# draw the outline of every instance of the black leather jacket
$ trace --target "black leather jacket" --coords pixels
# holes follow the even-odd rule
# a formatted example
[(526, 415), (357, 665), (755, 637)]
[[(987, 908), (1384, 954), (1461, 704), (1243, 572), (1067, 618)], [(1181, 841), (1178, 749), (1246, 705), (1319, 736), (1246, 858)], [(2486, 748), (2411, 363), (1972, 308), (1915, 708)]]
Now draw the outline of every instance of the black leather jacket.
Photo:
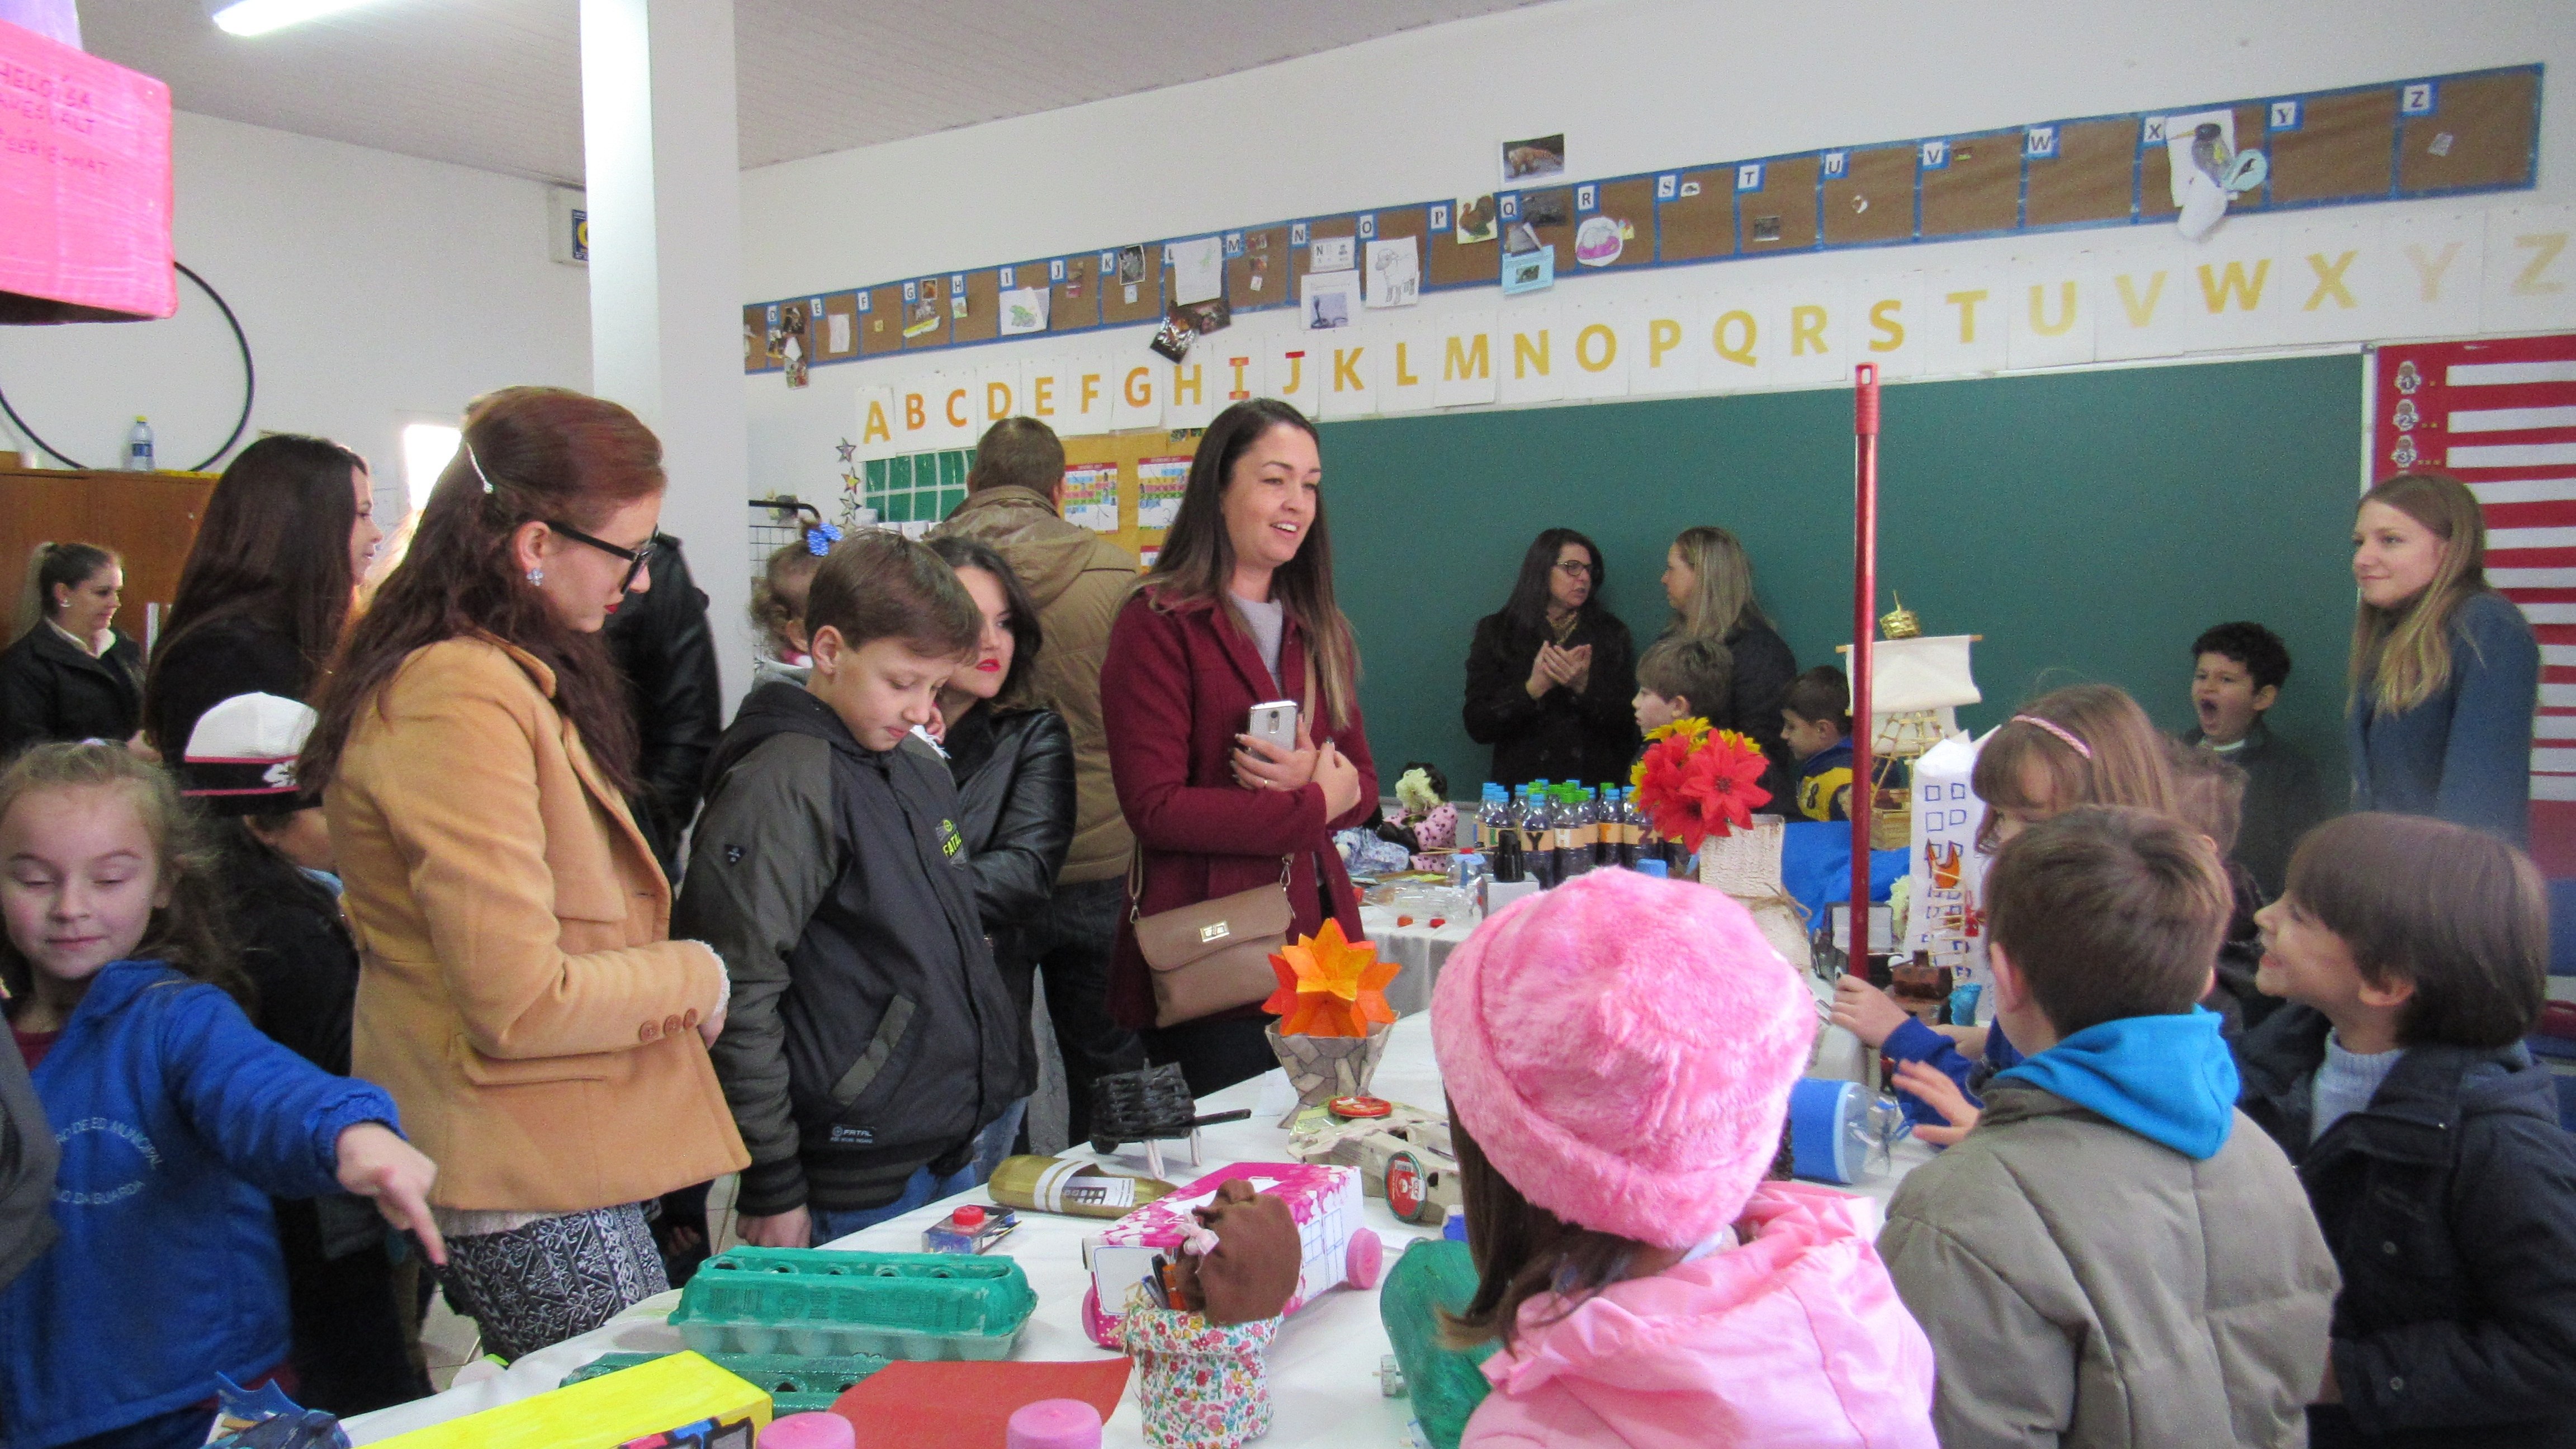
[(657, 548), (648, 569), (651, 587), (641, 594), (631, 593), (605, 626), (606, 639), (628, 683), (630, 701), (638, 727), (638, 793), (628, 804), (666, 874), (676, 883), (679, 875), (679, 847), (701, 801), (708, 761), (723, 731), (721, 686), (705, 594), (693, 584), (678, 538), (656, 535)]
[(40, 742), (98, 739), (122, 743), (139, 728), (142, 656), (134, 642), (120, 632), (104, 657), (92, 657), (48, 624), (40, 623), (0, 654), (0, 760)]
[(959, 795), (960, 827), (970, 853), (977, 908), (1030, 1049), (1023, 1053), (1022, 1093), (1034, 1089), (1034, 1040), (1030, 1025), (1036, 956), (1027, 928), (1045, 912), (1074, 835), (1076, 790), (1070, 733), (1060, 717), (1044, 708), (996, 712), (981, 705), (951, 726), (945, 743)]

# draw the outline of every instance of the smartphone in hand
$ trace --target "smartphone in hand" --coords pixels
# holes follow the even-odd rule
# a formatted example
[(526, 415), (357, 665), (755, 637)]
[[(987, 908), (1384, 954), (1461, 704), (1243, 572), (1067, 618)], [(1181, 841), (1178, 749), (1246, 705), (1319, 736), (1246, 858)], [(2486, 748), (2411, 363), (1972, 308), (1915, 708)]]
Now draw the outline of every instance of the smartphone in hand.
[(1255, 704), (1249, 711), (1245, 733), (1253, 738), (1265, 740), (1285, 751), (1294, 751), (1297, 747), (1299, 704), (1292, 700), (1281, 700)]

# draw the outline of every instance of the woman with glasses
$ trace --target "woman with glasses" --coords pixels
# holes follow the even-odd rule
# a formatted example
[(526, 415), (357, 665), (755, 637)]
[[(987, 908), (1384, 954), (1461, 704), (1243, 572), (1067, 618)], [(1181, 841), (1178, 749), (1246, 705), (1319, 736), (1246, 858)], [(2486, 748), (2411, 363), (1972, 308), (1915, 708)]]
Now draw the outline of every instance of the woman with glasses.
[(322, 790), (362, 964), (353, 1035), (354, 1070), (393, 1092), (409, 1135), (442, 1165), (431, 1199), (451, 1257), (441, 1276), (451, 1302), (478, 1322), (487, 1349), (511, 1360), (587, 1330), (667, 1285), (643, 1204), (748, 1164), (705, 1048), (721, 1031), (729, 988), (723, 962), (704, 944), (668, 939), (670, 888), (630, 813), (637, 740), (623, 685), (599, 632), (632, 588), (645, 589), (665, 483), (658, 440), (623, 407), (559, 388), (511, 388), (478, 400), (466, 413), (462, 445), (424, 507), (407, 556), (348, 635), (300, 767), (305, 788)]
[(1630, 704), (1636, 688), (1632, 636), (1604, 604), (1606, 573), (1599, 550), (1585, 534), (1556, 527), (1539, 534), (1526, 553), (1505, 608), (1478, 622), (1468, 660), (1463, 723), (1472, 739), (1493, 747), (1491, 779), (1510, 789), (1537, 779), (1598, 785), (1624, 781), (1641, 742)]

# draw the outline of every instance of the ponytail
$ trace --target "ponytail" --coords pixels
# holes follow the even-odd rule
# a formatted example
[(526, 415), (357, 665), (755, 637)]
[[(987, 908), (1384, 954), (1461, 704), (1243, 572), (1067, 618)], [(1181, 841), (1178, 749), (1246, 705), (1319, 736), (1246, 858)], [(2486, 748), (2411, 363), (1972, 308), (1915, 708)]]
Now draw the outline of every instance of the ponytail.
[(56, 611), (53, 589), (57, 586), (77, 587), (117, 560), (114, 552), (92, 544), (43, 542), (34, 547), (28, 564), (11, 639), (13, 643), (50, 619)]

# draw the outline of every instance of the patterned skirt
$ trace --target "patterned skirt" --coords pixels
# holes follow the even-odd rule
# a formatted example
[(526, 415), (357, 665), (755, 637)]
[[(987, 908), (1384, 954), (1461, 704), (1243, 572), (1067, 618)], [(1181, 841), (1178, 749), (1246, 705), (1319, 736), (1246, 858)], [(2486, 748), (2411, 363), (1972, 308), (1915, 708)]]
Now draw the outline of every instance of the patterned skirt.
[(486, 1352), (510, 1361), (594, 1329), (635, 1303), (667, 1290), (669, 1284), (642, 1204), (628, 1204), (537, 1220), (509, 1231), (448, 1238), (449, 1261), (438, 1277), (453, 1306), (478, 1324)]

